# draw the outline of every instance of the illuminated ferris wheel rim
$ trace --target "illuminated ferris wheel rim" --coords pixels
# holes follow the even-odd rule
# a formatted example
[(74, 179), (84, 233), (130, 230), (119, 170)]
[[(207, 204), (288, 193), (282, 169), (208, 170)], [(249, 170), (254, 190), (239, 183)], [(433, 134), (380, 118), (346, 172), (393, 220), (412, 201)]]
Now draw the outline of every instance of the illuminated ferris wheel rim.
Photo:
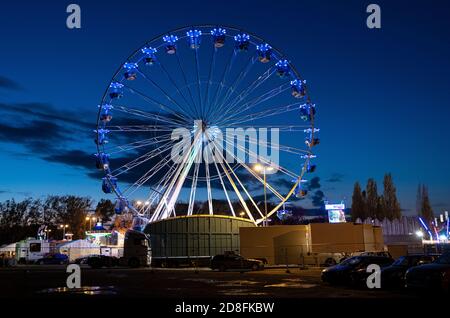
[[(149, 47), (158, 50), (167, 46), (167, 42), (163, 41), (157, 45), (153, 45), (166, 36), (175, 36), (178, 40), (189, 39), (189, 32), (195, 31), (196, 32), (200, 31), (199, 37), (208, 37), (215, 42), (215, 36), (212, 32), (215, 30), (223, 30), (235, 32), (235, 35), (223, 32), (224, 38), (231, 38), (235, 40), (237, 35), (248, 35), (248, 44), (257, 47), (262, 44), (268, 45), (268, 42), (256, 35), (238, 28), (221, 25), (196, 25), (183, 27), (167, 32), (155, 37), (133, 52), (115, 72), (109, 85), (103, 94), (101, 106), (107, 102), (108, 95), (111, 83), (115, 82), (120, 83), (127, 80), (119, 77), (125, 64), (131, 61), (137, 65), (144, 59), (145, 55), (141, 54), (143, 49)], [(310, 159), (314, 157), (311, 150), (311, 146), (309, 146), (309, 151), (306, 152), (305, 160), (298, 175), (292, 187), (289, 191), (271, 211), (257, 219), (252, 219), (257, 225), (268, 218), (278, 210), (301, 186), (303, 176), (310, 165)], [(293, 78), (299, 80), (302, 84), (305, 100), (310, 104), (310, 99), (306, 85), (296, 68), (279, 50), (270, 45), (271, 56), (278, 61), (284, 61), (288, 62), (289, 68), (289, 75)], [(108, 178), (108, 180), (113, 192), (118, 196), (119, 200), (125, 200), (127, 207), (136, 214), (141, 214), (126, 198), (119, 189), (117, 185), (113, 185)], [(99, 135), (99, 131), (107, 125), (101, 121), (102, 107), (99, 108), (97, 118), (97, 127), (96, 132), (98, 141)], [(314, 113), (310, 118), (310, 123), (309, 128), (312, 141), (314, 134), (319, 129), (314, 128)], [(105, 149), (104, 144), (97, 144), (97, 155), (103, 154)], [(106, 170), (105, 168), (106, 178), (110, 175), (109, 162)], [(225, 175), (225, 168), (223, 172), (219, 172), (215, 179)], [(196, 85), (193, 81), (185, 86)], [(159, 192), (151, 186), (150, 186), (151, 191)], [(315, 106), (311, 103), (314, 111), (315, 113)], [(202, 33), (201, 31), (206, 29), (207, 32)], [(199, 79), (199, 86), (203, 82)], [(136, 59), (140, 53), (140, 58)], [(160, 107), (159, 112), (163, 111)], [(181, 96), (183, 94), (178, 91)], [(232, 216), (236, 216), (234, 212)]]

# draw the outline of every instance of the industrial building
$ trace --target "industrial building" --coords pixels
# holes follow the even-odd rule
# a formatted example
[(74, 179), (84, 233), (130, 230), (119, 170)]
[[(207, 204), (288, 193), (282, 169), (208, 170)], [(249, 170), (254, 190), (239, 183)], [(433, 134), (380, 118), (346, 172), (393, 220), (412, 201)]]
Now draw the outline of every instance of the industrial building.
[[(329, 258), (333, 259), (334, 255), (338, 257), (355, 252), (369, 251), (367, 252), (383, 251), (384, 245), (381, 227), (365, 224), (343, 223), (314, 223), (306, 225), (284, 225), (264, 227), (241, 227), (239, 232), (240, 234), (240, 252), (242, 256), (249, 258), (266, 259), (269, 264), (296, 264), (313, 263), (322, 263), (320, 257), (325, 260)], [(340, 259), (335, 259), (336, 263)]]

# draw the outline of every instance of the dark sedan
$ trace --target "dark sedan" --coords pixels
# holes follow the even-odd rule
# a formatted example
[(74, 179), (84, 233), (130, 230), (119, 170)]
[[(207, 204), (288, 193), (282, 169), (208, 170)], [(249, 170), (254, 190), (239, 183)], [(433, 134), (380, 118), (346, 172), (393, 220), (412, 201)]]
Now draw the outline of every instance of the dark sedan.
[(406, 283), (406, 287), (410, 289), (423, 289), (436, 291), (440, 291), (443, 287), (445, 283), (445, 277), (446, 273), (450, 270), (450, 253), (445, 253), (432, 263), (411, 268), (406, 273), (405, 277)]
[(322, 281), (331, 284), (344, 284), (356, 286), (365, 286), (366, 280), (371, 273), (367, 273), (367, 267), (372, 264), (378, 265), (382, 268), (390, 265), (394, 262), (393, 258), (381, 256), (356, 256), (345, 260), (339, 264), (325, 269), (323, 270), (321, 275)]
[(241, 269), (256, 270), (263, 269), (264, 265), (263, 261), (255, 259), (247, 259), (239, 255), (233, 254), (223, 254), (214, 256), (211, 262), (211, 269), (215, 270), (216, 269), (221, 270), (219, 271), (224, 271), (228, 269)]
[(399, 258), (390, 266), (383, 268), (381, 272), (381, 284), (382, 288), (397, 288), (405, 286), (405, 275), (408, 269), (417, 266), (431, 263), (437, 259), (440, 255), (429, 255), (418, 254), (412, 255), (403, 256)]
[(61, 254), (57, 253), (55, 254), (48, 254), (46, 255), (42, 258), (37, 260), (36, 263), (40, 265), (54, 265), (58, 264), (59, 265), (68, 264), (69, 260), (68, 256), (64, 254)]

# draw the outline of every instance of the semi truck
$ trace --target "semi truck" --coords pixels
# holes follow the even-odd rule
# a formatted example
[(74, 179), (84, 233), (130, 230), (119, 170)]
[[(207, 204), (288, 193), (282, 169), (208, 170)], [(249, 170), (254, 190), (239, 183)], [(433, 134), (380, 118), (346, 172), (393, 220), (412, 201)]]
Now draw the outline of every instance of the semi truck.
[(148, 267), (151, 263), (151, 250), (149, 237), (145, 234), (139, 231), (133, 230), (129, 230), (125, 233), (124, 244), (120, 257), (113, 256), (103, 253), (100, 255), (95, 255), (88, 257), (87, 262), (88, 265), (93, 268), (110, 267), (120, 265), (134, 268), (141, 267)]

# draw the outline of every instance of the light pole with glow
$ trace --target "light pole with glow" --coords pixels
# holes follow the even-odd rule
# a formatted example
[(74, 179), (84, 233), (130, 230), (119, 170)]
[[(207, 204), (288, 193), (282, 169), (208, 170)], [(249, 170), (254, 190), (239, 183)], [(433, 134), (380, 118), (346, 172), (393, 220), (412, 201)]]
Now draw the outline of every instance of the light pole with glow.
[(267, 172), (273, 171), (275, 169), (271, 166), (268, 166), (260, 164), (256, 164), (254, 167), (254, 170), (263, 174), (264, 195), (265, 214), (265, 218), (263, 224), (263, 226), (268, 226), (267, 217), (267, 187), (266, 176)]
[(61, 224), (60, 227), (63, 231), (63, 240), (65, 240), (65, 235), (66, 227), (67, 229), (69, 225), (67, 224)]

